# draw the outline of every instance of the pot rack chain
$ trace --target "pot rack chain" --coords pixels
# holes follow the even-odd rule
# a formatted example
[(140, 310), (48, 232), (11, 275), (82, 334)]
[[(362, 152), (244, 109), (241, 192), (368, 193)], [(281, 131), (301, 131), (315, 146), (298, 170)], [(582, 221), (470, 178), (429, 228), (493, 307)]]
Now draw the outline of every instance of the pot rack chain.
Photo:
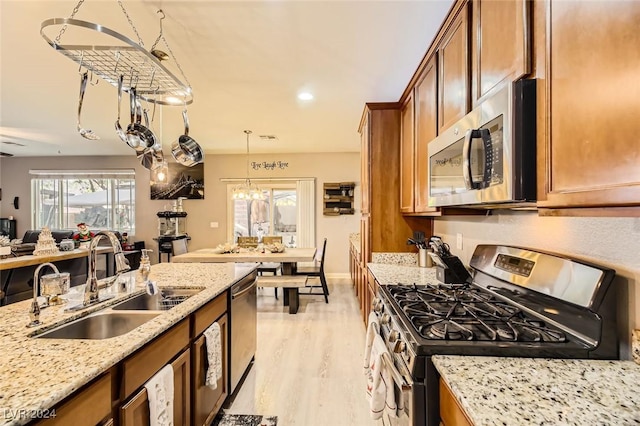
[(162, 21), (166, 18), (165, 14), (162, 9), (158, 9), (156, 13), (158, 13), (162, 15), (159, 22), (160, 28), (159, 34), (151, 48), (149, 51), (153, 53), (156, 48), (159, 41), (162, 40), (168, 51), (170, 55), (177, 67), (185, 81), (185, 82), (190, 89), (191, 85), (186, 76), (180, 64), (177, 60), (171, 48), (165, 38), (163, 34), (163, 30)]

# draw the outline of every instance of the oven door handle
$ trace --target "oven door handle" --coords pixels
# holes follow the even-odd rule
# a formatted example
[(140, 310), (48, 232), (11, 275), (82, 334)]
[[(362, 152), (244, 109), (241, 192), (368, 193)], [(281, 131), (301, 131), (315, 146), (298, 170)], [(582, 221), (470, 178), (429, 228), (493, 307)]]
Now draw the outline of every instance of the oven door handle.
[[(493, 167), (492, 144), (490, 133), (488, 129), (468, 129), (465, 135), (463, 147), (463, 176), (466, 189), (480, 189), (489, 187), (492, 168)], [(485, 155), (484, 161), (483, 180), (480, 182), (474, 182), (473, 180), (471, 166), (471, 157), (472, 139), (476, 139), (481, 138), (483, 142), (483, 146)]]
[(390, 372), (393, 379), (397, 386), (403, 391), (410, 391), (412, 388), (411, 384), (407, 383), (407, 381), (401, 373), (397, 369), (391, 358), (391, 356), (388, 352), (382, 353), (383, 367), (388, 368), (389, 372)]

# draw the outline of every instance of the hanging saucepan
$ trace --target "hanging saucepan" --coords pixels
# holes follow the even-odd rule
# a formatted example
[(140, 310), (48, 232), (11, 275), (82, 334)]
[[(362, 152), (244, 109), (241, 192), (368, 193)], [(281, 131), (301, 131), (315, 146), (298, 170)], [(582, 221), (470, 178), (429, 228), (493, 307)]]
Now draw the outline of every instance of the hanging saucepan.
[(154, 170), (162, 166), (164, 160), (164, 156), (161, 150), (156, 152), (153, 148), (145, 148), (145, 149), (138, 153), (137, 157), (140, 162), (142, 166), (149, 170)]
[(119, 122), (121, 114), (120, 115), (121, 109), (121, 101), (124, 75), (120, 75), (118, 82), (118, 109), (117, 120), (115, 123), (115, 129), (118, 136), (125, 143), (130, 144), (128, 139), (127, 134), (121, 126)]
[(189, 126), (186, 105), (182, 113), (185, 127), (184, 134), (180, 136), (177, 140), (173, 142), (171, 152), (174, 159), (179, 163), (186, 166), (191, 167), (203, 161), (203, 153), (201, 148), (195, 140), (188, 136)]
[(138, 100), (137, 99), (137, 95), (135, 87), (130, 87), (130, 102), (131, 122), (127, 129), (127, 141), (128, 145), (134, 148), (139, 153), (145, 149), (153, 145), (155, 136), (153, 134), (149, 129), (141, 124), (142, 116), (142, 109)]
[(147, 109), (143, 109), (143, 114), (145, 121), (145, 125), (149, 131), (150, 143), (152, 145), (148, 146), (153, 149), (156, 152), (161, 151), (162, 147), (161, 142), (150, 129), (151, 129)]

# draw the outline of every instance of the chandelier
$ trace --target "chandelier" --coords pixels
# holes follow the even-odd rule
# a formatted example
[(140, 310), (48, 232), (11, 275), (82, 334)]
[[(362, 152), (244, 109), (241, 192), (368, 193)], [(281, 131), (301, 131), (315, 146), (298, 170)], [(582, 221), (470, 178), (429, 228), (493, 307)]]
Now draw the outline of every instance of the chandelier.
[(238, 200), (260, 200), (264, 199), (264, 195), (262, 190), (256, 185), (251, 183), (249, 176), (249, 135), (253, 132), (250, 130), (243, 130), (246, 135), (246, 149), (247, 153), (246, 164), (246, 178), (244, 182), (236, 186), (232, 190), (232, 198)]

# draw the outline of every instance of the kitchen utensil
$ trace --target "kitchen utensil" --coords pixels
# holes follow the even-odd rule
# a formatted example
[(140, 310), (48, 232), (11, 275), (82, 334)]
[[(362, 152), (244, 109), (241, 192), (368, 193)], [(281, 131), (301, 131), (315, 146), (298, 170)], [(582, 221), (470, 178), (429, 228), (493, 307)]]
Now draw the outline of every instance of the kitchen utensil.
[(136, 147), (129, 145), (129, 140), (127, 134), (121, 126), (119, 121), (121, 116), (121, 101), (124, 75), (120, 75), (118, 81), (118, 110), (117, 119), (115, 123), (115, 127), (116, 133), (121, 140), (126, 143), (133, 148)]
[(153, 139), (156, 138), (148, 128), (141, 124), (142, 116), (142, 109), (137, 97), (137, 92), (135, 87), (130, 87), (130, 103), (131, 123), (127, 128), (127, 138), (129, 146), (133, 147), (139, 153), (144, 152), (145, 148), (149, 148), (154, 143)]
[(92, 140), (97, 140), (101, 138), (98, 135), (92, 132), (92, 130), (84, 129), (81, 124), (81, 113), (88, 77), (88, 72), (84, 72), (81, 76), (81, 80), (80, 89), (78, 109), (77, 116), (77, 130), (81, 136), (87, 139)]
[(145, 121), (145, 125), (149, 133), (145, 132), (146, 136), (150, 138), (148, 143), (152, 149), (156, 152), (161, 151), (162, 147), (161, 142), (150, 129), (150, 124), (148, 114), (148, 110), (143, 108), (143, 114)]
[(180, 136), (177, 140), (173, 142), (171, 152), (174, 159), (179, 163), (186, 166), (191, 167), (203, 161), (203, 153), (201, 148), (195, 140), (188, 136), (189, 130), (189, 124), (186, 105), (182, 113), (185, 127), (184, 134)]

